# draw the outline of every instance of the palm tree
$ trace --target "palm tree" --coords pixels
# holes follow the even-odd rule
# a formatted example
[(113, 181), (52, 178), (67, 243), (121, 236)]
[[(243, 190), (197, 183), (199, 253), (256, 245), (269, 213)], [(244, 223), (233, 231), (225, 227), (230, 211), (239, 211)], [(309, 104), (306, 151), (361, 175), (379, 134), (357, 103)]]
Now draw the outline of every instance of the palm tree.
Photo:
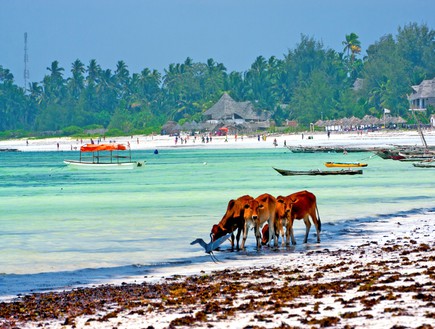
[(12, 73), (11, 73), (9, 69), (4, 69), (0, 64), (0, 83), (13, 83), (14, 77)]
[(359, 40), (358, 39), (358, 35), (352, 32), (351, 34), (345, 36), (346, 40), (341, 43), (346, 47), (344, 47), (343, 52), (347, 52), (347, 56), (350, 62), (350, 64), (351, 68), (355, 59), (355, 55), (360, 53), (361, 51), (361, 44)]
[(64, 88), (64, 83), (63, 74), (64, 68), (60, 67), (58, 61), (53, 61), (50, 67), (47, 67), (47, 69), (50, 73), (50, 75), (46, 75), (43, 79), (44, 90), (48, 100), (50, 99), (56, 103), (57, 103), (63, 98)]
[(50, 67), (47, 67), (47, 70), (51, 72), (50, 76), (53, 81), (57, 81), (61, 79), (62, 79), (62, 73), (64, 70), (63, 68), (59, 67), (59, 62), (57, 61), (53, 61)]
[(89, 64), (86, 70), (88, 74), (86, 79), (87, 81), (87, 86), (92, 85), (97, 82), (98, 77), (99, 73), (101, 70), (100, 66), (97, 63), (95, 59), (91, 59), (93, 60), (90, 60)]
[(71, 94), (74, 98), (78, 98), (80, 94), (84, 87), (84, 78), (83, 73), (84, 75), (85, 69), (84, 64), (78, 59), (77, 59), (73, 62), (71, 70), (72, 74), (72, 78), (69, 79), (69, 89)]
[(121, 99), (129, 96), (130, 92), (129, 91), (129, 86), (130, 82), (129, 73), (128, 67), (124, 61), (120, 60), (117, 64), (114, 77), (117, 85), (116, 87), (118, 94), (119, 99)]

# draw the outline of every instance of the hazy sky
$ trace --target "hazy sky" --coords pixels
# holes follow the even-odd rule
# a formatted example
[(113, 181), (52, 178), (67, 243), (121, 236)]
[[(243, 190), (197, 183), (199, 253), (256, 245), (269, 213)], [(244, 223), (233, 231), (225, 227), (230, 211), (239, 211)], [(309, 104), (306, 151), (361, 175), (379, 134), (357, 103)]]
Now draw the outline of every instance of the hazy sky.
[(225, 65), (228, 71), (246, 71), (258, 56), (283, 58), (289, 49), (294, 49), (304, 34), (322, 42), (326, 48), (342, 51), (345, 35), (354, 32), (360, 37), (363, 51), (386, 34), (397, 35), (397, 28), (412, 22), (428, 25), (433, 30), (435, 26), (435, 0), (224, 0), (0, 0), (0, 64), (12, 72), (18, 85), (23, 85), (24, 57), (24, 33), (28, 32), (28, 49), (30, 81), (40, 82), (53, 61), (57, 60), (65, 70), (64, 76), (69, 77), (72, 62), (79, 58), (86, 66), (92, 58), (103, 68), (114, 70), (118, 61), (123, 59), (131, 73), (139, 73), (143, 68), (156, 69), (162, 73), (172, 63), (182, 63), (189, 56), (196, 62), (205, 62), (209, 57)]

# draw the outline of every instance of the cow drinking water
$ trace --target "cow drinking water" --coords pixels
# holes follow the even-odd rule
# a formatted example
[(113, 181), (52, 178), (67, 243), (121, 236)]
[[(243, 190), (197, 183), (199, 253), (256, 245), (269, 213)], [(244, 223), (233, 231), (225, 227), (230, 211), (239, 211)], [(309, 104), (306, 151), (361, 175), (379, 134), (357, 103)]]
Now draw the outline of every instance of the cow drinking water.
[[(231, 233), (231, 245), (233, 251), (234, 249), (234, 231), (238, 228), (236, 240), (237, 244), (237, 250), (239, 250), (239, 242), (241, 233), (245, 226), (245, 212), (250, 206), (250, 201), (254, 200), (253, 196), (245, 195), (235, 200), (234, 199), (229, 201), (226, 212), (221, 220), (218, 224), (213, 225), (211, 232), (212, 241), (215, 241), (226, 234)], [(242, 247), (243, 250), (244, 243)]]

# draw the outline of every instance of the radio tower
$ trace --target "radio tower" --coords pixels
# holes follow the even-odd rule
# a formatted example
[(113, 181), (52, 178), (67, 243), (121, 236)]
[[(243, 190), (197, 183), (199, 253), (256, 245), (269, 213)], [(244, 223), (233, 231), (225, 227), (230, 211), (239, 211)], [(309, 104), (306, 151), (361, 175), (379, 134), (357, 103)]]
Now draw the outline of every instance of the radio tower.
[(24, 91), (28, 90), (27, 89), (27, 81), (29, 78), (28, 60), (27, 45), (27, 32), (25, 32), (24, 35)]

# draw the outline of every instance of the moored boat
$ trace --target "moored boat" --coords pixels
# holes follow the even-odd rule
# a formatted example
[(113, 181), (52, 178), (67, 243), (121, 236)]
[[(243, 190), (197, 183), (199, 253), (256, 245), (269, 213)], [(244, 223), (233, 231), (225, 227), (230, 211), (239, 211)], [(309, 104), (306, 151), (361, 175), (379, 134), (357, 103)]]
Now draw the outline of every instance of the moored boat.
[(365, 163), (353, 162), (326, 162), (324, 165), (327, 167), (343, 167), (347, 168), (352, 167), (366, 167), (369, 165)]
[(375, 150), (372, 148), (365, 148), (351, 147), (339, 146), (335, 147), (319, 146), (287, 146), (287, 149), (293, 153), (340, 153), (363, 152), (371, 152)]
[[(80, 156), (79, 160), (64, 160), (65, 164), (72, 168), (90, 170), (130, 170), (143, 165), (143, 162), (136, 162), (131, 160), (131, 150), (124, 145), (120, 144), (85, 144), (80, 149)], [(127, 151), (127, 154), (123, 154), (122, 151)]]
[(346, 169), (336, 170), (318, 170), (320, 169), (312, 170), (299, 171), (297, 170), (287, 170), (283, 169), (273, 168), (275, 170), (279, 173), (284, 176), (306, 175), (319, 175), (323, 176), (328, 175), (350, 175), (363, 174), (363, 170), (359, 169), (359, 170)]
[(413, 164), (414, 167), (425, 168), (435, 168), (435, 158), (432, 159), (414, 163)]

